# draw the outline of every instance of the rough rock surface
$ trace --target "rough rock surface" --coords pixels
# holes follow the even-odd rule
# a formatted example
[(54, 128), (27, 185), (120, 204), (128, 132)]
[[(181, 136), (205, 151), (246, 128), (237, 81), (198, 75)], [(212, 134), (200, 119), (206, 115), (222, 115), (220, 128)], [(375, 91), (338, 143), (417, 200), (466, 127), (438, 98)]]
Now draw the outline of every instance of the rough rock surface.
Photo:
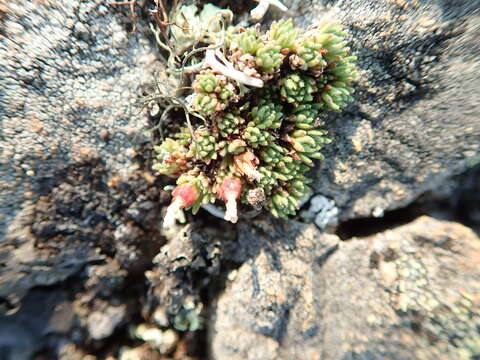
[[(315, 357), (316, 344), (328, 341), (341, 345), (319, 356), (357, 356), (383, 358), (382, 351), (402, 351), (403, 335), (407, 349), (423, 355), (428, 346), (455, 356), (468, 356), (479, 348), (471, 337), (473, 320), (460, 329), (449, 308), (459, 317), (477, 316), (475, 298), (468, 300), (470, 286), (478, 286), (478, 274), (469, 268), (475, 248), (468, 253), (443, 248), (438, 234), (462, 242), (457, 232), (464, 233), (465, 247), (474, 246), (472, 234), (459, 225), (424, 220), (393, 232), (391, 243), (399, 243), (398, 258), (390, 262), (378, 238), (341, 243), (334, 235), (322, 235), (312, 226), (261, 218), (239, 224), (238, 230), (200, 212), (194, 225), (178, 231), (177, 237), (158, 230), (169, 194), (161, 190), (165, 180), (154, 177), (150, 171), (151, 140), (148, 119), (136, 106), (143, 85), (153, 80), (153, 72), (158, 68), (156, 47), (143, 30), (132, 34), (128, 7), (110, 9), (103, 0), (27, 1), (0, 2), (0, 357), (10, 360), (30, 359), (35, 353), (65, 359), (89, 359), (88, 355), (163, 359), (162, 346), (178, 358), (206, 355), (191, 343), (205, 346), (203, 333), (185, 332), (178, 348), (172, 340), (160, 346), (132, 339), (128, 325), (146, 325), (153, 333), (166, 334), (173, 328), (194, 329), (202, 323), (209, 329), (208, 314), (216, 319), (211, 332), (212, 352), (219, 358), (225, 354), (236, 356), (250, 348), (249, 358), (283, 355), (294, 359), (302, 347)], [(350, 30), (352, 49), (358, 54), (361, 77), (357, 86), (357, 101), (343, 113), (325, 119), (335, 141), (325, 152), (327, 159), (319, 169), (314, 191), (335, 200), (341, 220), (364, 216), (403, 206), (428, 190), (447, 184), (454, 187), (439, 193), (435, 213), (448, 197), (448, 208), (462, 207), (472, 225), (478, 226), (478, 204), (472, 205), (473, 194), (478, 188), (477, 174), (465, 183), (464, 199), (459, 202), (455, 182), (443, 180), (478, 163), (480, 140), (478, 105), (478, 1), (370, 1), (290, 0), (291, 15), (307, 26), (316, 20), (316, 14), (339, 16)], [(390, 288), (382, 283), (382, 267), (406, 268), (399, 258), (416, 264), (410, 249), (418, 249), (433, 273), (426, 288), (418, 287), (414, 281), (394, 280)], [(416, 306), (407, 300), (417, 289), (428, 300), (439, 295), (442, 286), (453, 290), (444, 308)], [(384, 315), (354, 297), (362, 291), (360, 284), (382, 296), (372, 298), (390, 310)], [(416, 240), (410, 235), (400, 236), (429, 222), (431, 229), (419, 231), (426, 240)], [(369, 311), (376, 318), (366, 323), (354, 315)], [(244, 315), (240, 328), (231, 328), (247, 308), (258, 312)], [(372, 331), (372, 344), (358, 337)], [(139, 10), (138, 29), (147, 26)], [(230, 291), (234, 287), (246, 295), (241, 299)], [(245, 309), (221, 307), (228, 301)], [(253, 352), (259, 338), (263, 353)], [(451, 274), (448, 269), (460, 269), (466, 273)], [(455, 295), (465, 289), (466, 298)], [(217, 304), (215, 309), (207, 308), (212, 301)], [(146, 340), (151, 332), (141, 333)]]
[(342, 242), (334, 235), (322, 234), (312, 225), (302, 225), (292, 222), (281, 227), (262, 222), (252, 228), (244, 223), (239, 230), (239, 248), (233, 253), (249, 259), (229, 276), (225, 291), (216, 302), (211, 329), (211, 346), (214, 359), (427, 359), (469, 359), (479, 355), (480, 349), (480, 270), (478, 266), (480, 255), (480, 239), (469, 229), (460, 224), (421, 217), (412, 223), (371, 237)]
[[(62, 349), (108, 337), (127, 320), (130, 313), (138, 313), (139, 303), (146, 290), (133, 279), (142, 274), (164, 241), (157, 229), (162, 204), (169, 200), (158, 181), (143, 164), (144, 158), (137, 154), (149, 140), (148, 118), (137, 107), (142, 85), (151, 81), (156, 58), (151, 42), (142, 33), (130, 34), (127, 30), (126, 16), (109, 9), (104, 1), (70, 1), (61, 2), (43, 1), (34, 2), (12, 1), (0, 4), (0, 118), (2, 123), (0, 141), (1, 158), (0, 175), (0, 330), (5, 336), (0, 336), (1, 359), (27, 359), (37, 350), (52, 356), (60, 356)], [(65, 358), (73, 358), (70, 351)]]
[(325, 149), (326, 160), (321, 166), (314, 186), (315, 190), (335, 200), (341, 211), (341, 219), (369, 216), (407, 205), (422, 193), (435, 188), (448, 177), (467, 169), (472, 160), (480, 157), (480, 125), (479, 116), (480, 98), (473, 96), (480, 88), (479, 70), (480, 1), (404, 1), (392, 0), (370, 1), (320, 1), (294, 2), (291, 10), (303, 14), (302, 22), (308, 24), (318, 20), (312, 16), (340, 18), (350, 31), (352, 51), (357, 55), (360, 74), (355, 94), (356, 102), (340, 116), (336, 114), (327, 120), (329, 131), (335, 142)]
[(148, 140), (148, 122), (144, 114), (140, 115), (136, 104), (139, 98), (141, 85), (152, 81), (151, 69), (156, 58), (150, 42), (142, 36), (128, 34), (118, 15), (108, 8), (104, 1), (79, 1), (72, 0), (63, 2), (47, 1), (38, 2), (10, 1), (2, 5), (0, 21), (0, 83), (1, 91), (0, 104), (2, 165), (0, 169), (0, 184), (2, 191), (0, 202), (0, 237), (26, 202), (37, 200), (39, 196), (50, 192), (55, 185), (55, 181), (66, 168), (100, 159), (106, 168), (105, 181), (116, 177), (125, 181), (137, 166), (134, 161), (137, 147)]
[(174, 315), (182, 312), (186, 301), (195, 302), (201, 301), (200, 292), (210, 285), (211, 279), (220, 276), (221, 262), (226, 244), (230, 243), (235, 236), (233, 226), (225, 224), (218, 229), (212, 229), (211, 224), (198, 222), (195, 226), (187, 225), (174, 230), (175, 235), (170, 242), (161, 248), (159, 252), (153, 260), (153, 269), (146, 274), (150, 284), (149, 290), (155, 305), (165, 310), (168, 315)]

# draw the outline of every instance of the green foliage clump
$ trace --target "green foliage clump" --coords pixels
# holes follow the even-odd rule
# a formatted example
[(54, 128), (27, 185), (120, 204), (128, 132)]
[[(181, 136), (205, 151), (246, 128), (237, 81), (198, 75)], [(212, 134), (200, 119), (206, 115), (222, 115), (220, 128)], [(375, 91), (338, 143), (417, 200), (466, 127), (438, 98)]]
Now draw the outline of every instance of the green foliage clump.
[(251, 111), (252, 120), (256, 126), (260, 129), (279, 129), (282, 122), (283, 110), (281, 105), (272, 103), (264, 103), (260, 105), (253, 107)]
[(319, 66), (323, 68), (327, 65), (326, 61), (323, 56), (321, 51), (322, 45), (313, 39), (305, 39), (299, 43), (297, 47), (296, 45), (295, 52), (299, 56), (298, 66), (300, 69), (305, 70)]
[(187, 209), (191, 209), (193, 214), (197, 213), (202, 204), (205, 204), (214, 201), (214, 195), (211, 191), (210, 181), (206, 175), (206, 174), (201, 171), (197, 168), (194, 168), (182, 174), (177, 180), (177, 187), (183, 185), (187, 184), (195, 189), (197, 196), (194, 202), (188, 206), (186, 206)]
[(256, 28), (252, 28), (245, 31), (239, 34), (237, 38), (238, 43), (238, 47), (240, 48), (243, 53), (247, 53), (255, 55), (261, 43), (259, 39), (259, 35)]
[(317, 159), (323, 159), (322, 150), (330, 141), (318, 117), (327, 110), (339, 111), (352, 101), (352, 82), (357, 75), (355, 67), (356, 56), (351, 56), (345, 38), (346, 34), (338, 22), (326, 21), (304, 31), (293, 27), (293, 20), (275, 21), (264, 35), (256, 27), (245, 29), (230, 29), (219, 45), (224, 49), (220, 55), (216, 52), (220, 66), (208, 61), (203, 70), (194, 78), (189, 104), (189, 113), (202, 119), (192, 125), (193, 129), (182, 128), (179, 132), (174, 131), (155, 149), (158, 154), (154, 169), (160, 173), (178, 178), (177, 185), (190, 184), (192, 187), (183, 187), (173, 196), (176, 206), (198, 210), (199, 205), (220, 199), (226, 203), (226, 218), (236, 222), (236, 200), (249, 205), (248, 193), (253, 190), (263, 192), (265, 200), (263, 204), (274, 216), (285, 217), (295, 214), (299, 207), (299, 200), (309, 192), (308, 184), (312, 181), (305, 175)]
[(272, 42), (270, 43), (262, 44), (257, 50), (255, 54), (256, 58), (256, 64), (263, 72), (267, 73), (271, 73), (275, 71), (280, 66), (283, 61), (284, 56), (280, 53), (281, 47)]
[(187, 157), (188, 149), (179, 142), (170, 138), (166, 138), (159, 146), (155, 146), (154, 149), (157, 154), (155, 159), (157, 160), (153, 166), (154, 170), (162, 174), (168, 174), (171, 176), (177, 176), (183, 173), (187, 168)]
[(220, 85), (220, 84), (216, 76), (212, 74), (201, 74), (196, 77), (194, 85), (194, 89), (201, 93), (214, 93), (216, 90)]
[(280, 94), (287, 103), (291, 103), (297, 106), (301, 104), (313, 102), (313, 95), (317, 90), (315, 79), (309, 76), (302, 75), (298, 74), (292, 74), (287, 76), (279, 81), (280, 89)]
[(219, 133), (222, 137), (227, 137), (231, 135), (235, 135), (239, 133), (240, 126), (244, 123), (244, 120), (239, 116), (229, 112), (217, 117), (217, 121)]
[(218, 98), (215, 94), (211, 94), (205, 93), (199, 92), (201, 93), (197, 93), (193, 102), (193, 108), (201, 114), (204, 115), (210, 115), (221, 109), (219, 106), (220, 102)]
[(228, 102), (235, 98), (235, 87), (232, 83), (228, 82), (225, 76), (218, 75), (207, 71), (197, 75), (192, 87), (196, 93), (193, 102), (193, 108), (201, 114), (204, 115), (210, 115), (221, 110), (223, 110)]
[(211, 160), (217, 158), (216, 146), (217, 140), (216, 138), (209, 129), (199, 128), (195, 133), (195, 142), (192, 143), (190, 147), (190, 151), (188, 155), (192, 157), (196, 157), (202, 160), (207, 164), (209, 164)]
[(281, 49), (285, 49), (292, 50), (294, 47), (295, 41), (299, 33), (299, 30), (294, 28), (292, 19), (282, 20), (272, 23), (268, 36), (273, 40), (276, 45), (280, 46)]
[(243, 138), (247, 141), (248, 144), (254, 148), (261, 146), (267, 146), (274, 139), (268, 130), (263, 130), (257, 126), (251, 121), (244, 130), (243, 134)]

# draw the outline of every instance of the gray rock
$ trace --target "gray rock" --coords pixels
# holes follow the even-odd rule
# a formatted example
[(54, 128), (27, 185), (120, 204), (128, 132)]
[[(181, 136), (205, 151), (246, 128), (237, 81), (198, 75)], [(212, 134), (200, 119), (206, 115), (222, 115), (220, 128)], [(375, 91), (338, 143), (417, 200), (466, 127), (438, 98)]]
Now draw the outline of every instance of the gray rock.
[(0, 348), (2, 352), (2, 359), (9, 360), (28, 360), (32, 358), (34, 352), (40, 345), (24, 325), (14, 323), (6, 320), (0, 319)]
[(108, 171), (108, 178), (117, 177), (124, 181), (139, 167), (133, 160), (136, 155), (135, 149), (149, 138), (147, 117), (139, 112), (137, 102), (141, 94), (140, 87), (153, 80), (152, 71), (155, 65), (155, 53), (148, 39), (141, 33), (127, 34), (119, 15), (102, 0), (89, 1), (69, 0), (55, 5), (41, 2), (9, 2), (1, 19), (0, 48), (0, 117), (2, 121), (0, 144), (2, 155), (0, 170), (0, 185), (2, 192), (0, 199), (0, 240), (14, 218), (29, 201), (35, 201), (40, 195), (50, 192), (53, 180), (60, 176), (64, 169), (100, 158)]
[(150, 284), (150, 290), (156, 305), (166, 308), (166, 313), (173, 319), (178, 315), (185, 316), (190, 312), (186, 307), (187, 303), (200, 303), (200, 291), (208, 285), (212, 278), (219, 275), (223, 248), (221, 239), (210, 238), (200, 227), (195, 228), (190, 224), (176, 231), (176, 235), (163, 247), (153, 260), (154, 268), (146, 274)]
[[(35, 248), (35, 239), (32, 235), (30, 227), (34, 209), (31, 205), (20, 213), (13, 224), (17, 231), (13, 230), (0, 248), (0, 257), (4, 266), (0, 270), (0, 298), (6, 299), (14, 307), (18, 306), (21, 299), (30, 289), (40, 286), (47, 286), (62, 282), (78, 272), (87, 264), (99, 261), (105, 258), (93, 250), (80, 244), (73, 244), (61, 250), (53, 256), (47, 251), (42, 251)], [(44, 228), (45, 235), (49, 237), (49, 231)]]
[(335, 200), (341, 211), (340, 220), (381, 214), (384, 211), (406, 206), (424, 192), (438, 187), (446, 178), (464, 171), (480, 152), (480, 123), (479, 119), (480, 97), (475, 96), (480, 88), (480, 49), (478, 39), (480, 32), (480, 2), (467, 0), (428, 2), (355, 0), (351, 1), (319, 0), (293, 1), (289, 3), (292, 13), (303, 15), (295, 19), (308, 26), (321, 18), (339, 18), (349, 30), (352, 52), (358, 56), (359, 78), (356, 85), (355, 102), (341, 114), (334, 114), (326, 119), (330, 135), (335, 142), (324, 149), (326, 160), (320, 167), (314, 186), (315, 191)]
[(445, 183), (441, 186), (429, 192), (420, 200), (426, 204), (423, 207), (425, 212), (436, 218), (448, 220), (452, 219), (466, 224), (480, 235), (480, 163), (472, 163), (472, 168), (466, 172), (451, 179), (451, 181)]
[[(343, 243), (334, 235), (321, 234), (313, 225), (303, 226), (290, 222), (284, 229), (292, 229), (297, 235), (287, 232), (287, 237), (278, 237), (268, 231), (251, 230), (246, 226), (241, 226), (239, 243), (257, 250), (248, 252), (251, 258), (230, 276), (224, 292), (218, 299), (214, 308), (210, 336), (213, 359), (411, 359), (443, 359), (476, 358), (480, 349), (478, 327), (480, 323), (480, 271), (478, 267), (480, 252), (480, 239), (469, 229), (459, 224), (423, 217), (408, 225), (367, 238), (354, 239)], [(269, 229), (270, 225), (261, 223), (260, 228)]]
[(43, 348), (48, 337), (52, 338), (63, 339), (69, 332), (73, 325), (75, 316), (72, 308), (72, 304), (68, 298), (66, 292), (59, 290), (37, 288), (30, 291), (23, 301), (19, 309), (12, 309), (8, 315), (4, 315), (0, 314), (0, 346), (2, 359), (9, 360), (23, 360), (32, 359), (35, 352)]
[[(137, 156), (143, 146), (149, 146), (150, 136), (147, 116), (140, 113), (137, 102), (142, 95), (142, 86), (153, 80), (153, 71), (157, 69), (155, 48), (143, 32), (129, 33), (127, 29), (128, 17), (100, 1), (67, 0), (60, 3), (11, 1), (0, 5), (0, 149), (0, 332), (12, 335), (0, 345), (2, 356), (8, 351), (15, 359), (29, 356), (38, 349), (53, 357), (65, 343), (83, 344), (91, 339), (86, 335), (90, 330), (96, 339), (108, 337), (127, 315), (126, 304), (115, 304), (124, 309), (122, 313), (109, 314), (107, 322), (86, 321), (90, 314), (97, 314), (99, 299), (108, 298), (123, 289), (126, 275), (142, 274), (164, 241), (156, 231), (162, 203), (169, 199), (161, 192), (161, 186)], [(68, 311), (62, 311), (65, 307), (55, 301), (24, 303), (41, 287), (51, 294), (65, 293), (76, 302)], [(138, 290), (129, 288), (120, 302), (139, 301)], [(9, 321), (18, 321), (17, 327), (7, 326)], [(127, 312), (138, 311), (134, 304)], [(24, 320), (40, 318), (37, 322)]]
[[(402, 2), (372, 2), (360, 0), (345, 2), (315, 0), (310, 2), (291, 1), (287, 3), (299, 22), (306, 26), (317, 21), (311, 14), (340, 18), (349, 30), (352, 49), (359, 58), (360, 79), (357, 84), (357, 100), (343, 114), (335, 114), (326, 119), (331, 136), (337, 141), (325, 150), (327, 158), (318, 171), (315, 190), (334, 200), (341, 210), (340, 219), (380, 214), (384, 211), (404, 206), (426, 191), (436, 187), (446, 178), (468, 168), (468, 160), (479, 154), (480, 132), (476, 111), (479, 101), (473, 95), (479, 87), (476, 35), (478, 31), (478, 2), (467, 1), (412, 4)], [(127, 34), (118, 17), (100, 1), (83, 2), (72, 0), (51, 7), (37, 3), (11, 3), (3, 20), (3, 34), (0, 40), (0, 57), (7, 60), (0, 65), (0, 76), (3, 94), (0, 100), (0, 116), (3, 121), (1, 146), (3, 155), (0, 177), (2, 192), (0, 203), (0, 237), (25, 205), (51, 190), (52, 182), (65, 168), (101, 158), (110, 178), (116, 177), (128, 182), (130, 174), (139, 167), (132, 159), (137, 154), (139, 145), (149, 141), (147, 117), (137, 114), (135, 103), (140, 95), (139, 86), (151, 82), (155, 53), (143, 33)]]
[(397, 359), (411, 358), (422, 359), (469, 359), (478, 356), (480, 348), (478, 329), (480, 322), (480, 302), (478, 297), (480, 286), (480, 271), (478, 265), (478, 257), (480, 253), (480, 239), (469, 229), (457, 223), (436, 220), (428, 217), (421, 217), (410, 224), (364, 239), (354, 239), (350, 242), (344, 243), (325, 265), (321, 277), (323, 286), (321, 306), (325, 315), (323, 322), (323, 343), (329, 346), (323, 351), (324, 359), (384, 358)]
[[(239, 233), (238, 242), (229, 254), (233, 260), (244, 263), (229, 276), (225, 292), (219, 297), (211, 321), (211, 338), (212, 354), (215, 359), (282, 359), (281, 345), (284, 341), (293, 316), (316, 316), (316, 310), (311, 302), (315, 299), (308, 298), (316, 284), (315, 280), (323, 264), (337, 249), (339, 239), (334, 235), (321, 235), (314, 225), (303, 225), (293, 222), (283, 223), (260, 221), (255, 223), (253, 229), (246, 223), (239, 224)], [(305, 326), (306, 337), (316, 334), (318, 325), (317, 321), (309, 321)]]

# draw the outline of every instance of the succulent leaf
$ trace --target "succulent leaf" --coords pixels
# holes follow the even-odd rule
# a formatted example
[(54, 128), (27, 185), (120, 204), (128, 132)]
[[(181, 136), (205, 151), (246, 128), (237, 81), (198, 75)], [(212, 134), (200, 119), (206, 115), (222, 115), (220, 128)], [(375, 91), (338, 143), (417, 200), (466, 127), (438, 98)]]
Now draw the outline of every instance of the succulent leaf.
[(259, 39), (259, 35), (256, 28), (251, 28), (237, 35), (237, 39), (236, 40), (240, 49), (241, 49), (244, 54), (250, 54), (255, 55), (261, 43)]
[(298, 37), (299, 30), (294, 28), (292, 19), (285, 20), (283, 19), (277, 22), (273, 22), (267, 35), (273, 40), (274, 40), (275, 44), (279, 45), (281, 49), (287, 49), (292, 50), (294, 46), (297, 35)]
[(281, 64), (285, 56), (280, 52), (281, 48), (280, 46), (273, 43), (268, 43), (266, 44), (262, 44), (257, 50), (255, 54), (257, 59), (256, 60), (256, 65), (262, 69), (265, 73), (273, 73)]
[(212, 94), (197, 93), (194, 97), (193, 104), (193, 108), (201, 114), (204, 115), (209, 115), (214, 113), (220, 103), (216, 95), (212, 93)]
[(254, 107), (251, 112), (252, 119), (258, 129), (276, 129), (280, 128), (282, 121), (283, 114), (282, 111), (283, 110), (281, 105), (272, 103), (264, 103)]
[(320, 67), (322, 68), (327, 66), (327, 62), (323, 58), (321, 51), (322, 47), (322, 44), (317, 42), (313, 39), (303, 39), (299, 44), (295, 46), (294, 51), (299, 57), (302, 61), (299, 67), (303, 70), (314, 67)]
[(297, 106), (303, 103), (308, 103), (313, 101), (313, 93), (317, 91), (316, 83), (314, 79), (308, 76), (296, 74), (292, 74), (280, 80), (280, 93), (283, 99), (287, 102)]
[(243, 118), (239, 116), (232, 113), (226, 113), (221, 116), (217, 118), (217, 123), (219, 130), (220, 135), (223, 137), (228, 137), (234, 134), (238, 134), (240, 125), (244, 123)]

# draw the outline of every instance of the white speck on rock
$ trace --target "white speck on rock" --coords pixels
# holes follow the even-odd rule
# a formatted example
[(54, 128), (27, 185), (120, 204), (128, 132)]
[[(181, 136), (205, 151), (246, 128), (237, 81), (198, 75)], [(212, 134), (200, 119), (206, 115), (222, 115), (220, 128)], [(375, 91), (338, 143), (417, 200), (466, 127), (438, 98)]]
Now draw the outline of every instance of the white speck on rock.
[(380, 218), (384, 216), (384, 209), (383, 209), (379, 207), (375, 207), (372, 212), (372, 216), (378, 218)]
[(309, 209), (301, 212), (301, 217), (309, 221), (313, 221), (320, 229), (324, 229), (328, 226), (334, 226), (338, 221), (339, 209), (336, 207), (335, 202), (322, 195), (316, 195), (311, 198), (310, 203)]

